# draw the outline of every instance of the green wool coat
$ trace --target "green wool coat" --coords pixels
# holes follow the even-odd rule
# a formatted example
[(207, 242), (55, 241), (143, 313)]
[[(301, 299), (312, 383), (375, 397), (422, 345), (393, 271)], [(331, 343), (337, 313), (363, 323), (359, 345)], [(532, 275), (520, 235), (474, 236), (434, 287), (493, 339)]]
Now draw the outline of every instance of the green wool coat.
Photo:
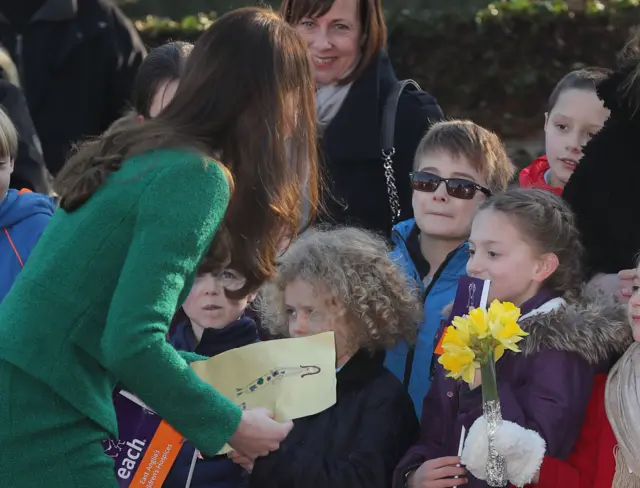
[[(71, 213), (58, 209), (14, 286), (0, 306), (0, 384), (9, 385), (13, 395), (0, 391), (0, 415), (16, 418), (0, 418), (0, 443), (37, 436), (40, 444), (60, 445), (61, 432), (55, 431), (56, 412), (77, 412), (78, 421), (84, 420), (106, 436), (117, 436), (117, 424), (111, 396), (117, 381), (137, 395), (206, 455), (215, 455), (238, 427), (242, 410), (197, 378), (184, 359), (165, 340), (170, 319), (190, 290), (199, 264), (224, 216), (230, 196), (229, 186), (222, 168), (214, 162), (187, 150), (164, 149), (129, 158), (83, 206)], [(9, 469), (5, 462), (14, 463), (10, 471), (17, 474), (23, 458), (41, 459), (46, 464), (47, 452), (34, 452), (31, 442), (25, 442), (19, 457), (0, 456), (0, 475)], [(30, 397), (44, 414), (21, 418), (17, 398), (26, 406)], [(47, 486), (60, 487), (64, 480), (46, 477)], [(81, 437), (88, 430), (77, 429), (67, 433)], [(18, 381), (12, 371), (25, 375), (30, 380)]]

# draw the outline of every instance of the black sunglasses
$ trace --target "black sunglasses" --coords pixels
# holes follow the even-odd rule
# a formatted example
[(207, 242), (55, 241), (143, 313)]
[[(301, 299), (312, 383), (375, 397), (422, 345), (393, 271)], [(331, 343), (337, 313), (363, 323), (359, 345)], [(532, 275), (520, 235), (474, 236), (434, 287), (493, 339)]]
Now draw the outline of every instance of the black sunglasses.
[(411, 183), (412, 189), (416, 191), (427, 192), (435, 192), (441, 183), (445, 182), (447, 193), (452, 197), (465, 200), (471, 200), (476, 194), (478, 190), (488, 197), (492, 195), (490, 190), (477, 184), (473, 181), (461, 178), (443, 178), (430, 172), (422, 171), (410, 173)]

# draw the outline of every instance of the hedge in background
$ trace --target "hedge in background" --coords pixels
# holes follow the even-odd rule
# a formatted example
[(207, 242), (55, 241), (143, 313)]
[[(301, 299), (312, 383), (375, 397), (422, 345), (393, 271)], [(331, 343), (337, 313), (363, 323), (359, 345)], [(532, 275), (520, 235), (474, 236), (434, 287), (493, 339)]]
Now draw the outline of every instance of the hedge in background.
[[(637, 0), (612, 1), (606, 6), (593, 1), (583, 13), (568, 12), (565, 2), (554, 1), (536, 2), (518, 0), (495, 3), (477, 13), (474, 19), (452, 15), (429, 15), (428, 11), (421, 14), (403, 12), (389, 17), (390, 27), (389, 51), (399, 77), (411, 77), (437, 97), (447, 116), (469, 118), (496, 131), (506, 138), (528, 138), (541, 132), (548, 97), (555, 83), (570, 70), (585, 66), (613, 67), (616, 56), (640, 21), (640, 7)], [(212, 20), (201, 14), (178, 22), (150, 19), (136, 23), (146, 44), (153, 47), (168, 40), (194, 40)]]

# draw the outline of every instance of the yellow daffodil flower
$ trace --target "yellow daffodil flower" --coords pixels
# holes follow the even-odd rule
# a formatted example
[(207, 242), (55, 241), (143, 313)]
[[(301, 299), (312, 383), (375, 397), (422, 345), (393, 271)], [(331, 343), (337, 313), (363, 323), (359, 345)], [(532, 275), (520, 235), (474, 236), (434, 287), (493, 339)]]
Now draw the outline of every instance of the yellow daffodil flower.
[(520, 316), (520, 309), (510, 302), (499, 302), (498, 300), (494, 300), (490, 305), (488, 312), (490, 322), (498, 320), (505, 321), (517, 321)]
[(448, 372), (447, 376), (456, 379), (460, 378), (471, 385), (474, 381), (475, 373), (488, 356), (488, 351), (492, 351), (495, 362), (503, 356), (506, 349), (516, 352), (521, 352), (517, 345), (528, 334), (521, 329), (517, 322), (520, 316), (520, 309), (511, 303), (494, 300), (488, 310), (477, 308), (470, 311), (468, 315), (454, 318), (451, 326), (447, 327), (442, 344), (443, 353), (438, 360)]
[(449, 372), (446, 376), (456, 379), (461, 378), (470, 385), (474, 381), (476, 369), (480, 366), (475, 362), (475, 354), (469, 347), (465, 346), (461, 347), (453, 344), (443, 344), (444, 353), (438, 358), (438, 362)]
[[(488, 309), (489, 323), (492, 337), (503, 347), (516, 352), (521, 352), (516, 344), (521, 341), (523, 337), (528, 335), (519, 326), (517, 321), (520, 316), (520, 310), (514, 305), (508, 302), (502, 303), (494, 300)], [(504, 349), (495, 351), (496, 359), (498, 355), (502, 356)]]
[[(464, 345), (468, 346), (470, 343), (470, 337), (473, 332), (470, 328), (469, 320), (465, 317), (454, 317), (452, 322), (452, 326), (449, 326), (446, 330), (445, 336), (443, 344), (447, 342), (447, 340), (453, 341), (458, 340), (460, 341), (460, 345)], [(452, 334), (449, 339), (447, 339), (447, 334)]]
[(469, 312), (468, 318), (473, 335), (480, 339), (484, 339), (490, 334), (490, 330), (488, 322), (488, 315), (486, 311), (480, 308), (476, 308)]
[(515, 321), (511, 321), (504, 323), (498, 321), (490, 325), (493, 325), (492, 332), (493, 337), (502, 345), (506, 348), (515, 352), (520, 352), (520, 350), (516, 344), (522, 340), (522, 338), (528, 335), (528, 333), (524, 332)]

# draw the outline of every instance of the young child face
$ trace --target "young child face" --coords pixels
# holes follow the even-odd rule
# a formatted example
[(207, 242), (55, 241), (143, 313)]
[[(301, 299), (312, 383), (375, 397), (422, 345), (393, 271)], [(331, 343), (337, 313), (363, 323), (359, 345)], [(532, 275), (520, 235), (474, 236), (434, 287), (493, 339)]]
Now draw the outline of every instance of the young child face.
[(579, 89), (568, 89), (561, 93), (554, 107), (545, 117), (545, 140), (546, 152), (551, 171), (551, 186), (563, 188), (566, 184), (583, 155), (583, 146), (601, 129), (609, 115), (609, 110), (605, 108), (595, 91)]
[(11, 175), (13, 173), (14, 165), (14, 161), (8, 158), (6, 159), (0, 159), (0, 202), (6, 195), (9, 187)]
[(327, 292), (305, 281), (295, 280), (287, 285), (284, 290), (285, 306), (289, 327), (289, 333), (292, 338), (309, 336), (325, 332), (333, 331), (335, 335), (337, 365), (341, 366), (349, 359), (354, 351), (350, 351), (347, 325), (338, 319), (338, 309)]
[(628, 319), (632, 330), (633, 336), (635, 341), (640, 342), (640, 267), (637, 268), (632, 289), (633, 293), (628, 303)]
[(479, 212), (473, 221), (470, 238), (470, 256), (467, 266), (467, 272), (470, 276), (491, 281), (489, 296), (489, 303), (495, 299), (502, 301), (509, 301), (519, 306), (538, 292), (544, 280), (550, 276), (557, 267), (557, 257), (553, 255), (540, 255), (523, 237), (520, 231), (504, 213), (489, 209)]
[[(471, 223), (480, 203), (486, 198), (482, 191), (477, 191), (473, 198), (469, 200), (462, 199), (450, 196), (447, 192), (445, 182), (441, 182), (434, 192), (427, 192), (414, 190), (412, 196), (412, 204), (417, 225), (423, 234), (439, 239), (465, 241), (469, 235)], [(481, 174), (464, 158), (455, 158), (445, 152), (441, 151), (425, 155), (418, 163), (416, 172), (428, 172), (444, 178), (458, 178), (468, 180), (487, 188), (486, 178)]]
[(244, 286), (245, 279), (234, 270), (225, 270), (218, 276), (208, 272), (198, 276), (183, 306), (183, 310), (191, 322), (194, 329), (204, 329), (208, 328), (221, 329), (240, 318), (252, 297), (247, 297), (241, 300), (233, 300), (226, 297), (224, 289), (236, 290)]

